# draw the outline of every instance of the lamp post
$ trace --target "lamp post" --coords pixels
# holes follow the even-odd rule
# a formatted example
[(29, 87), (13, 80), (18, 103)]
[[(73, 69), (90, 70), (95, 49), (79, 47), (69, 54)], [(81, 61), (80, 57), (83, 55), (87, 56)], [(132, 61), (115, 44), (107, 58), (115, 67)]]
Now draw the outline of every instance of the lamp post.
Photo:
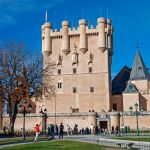
[(117, 115), (118, 117), (118, 133), (120, 137), (120, 121), (121, 113), (119, 111)]
[(21, 113), (23, 113), (23, 140), (25, 140), (25, 117), (26, 113), (30, 113), (32, 109), (32, 105), (30, 103), (28, 106), (27, 101), (26, 99), (22, 99), (18, 105), (17, 108), (18, 106), (18, 111)]
[(47, 122), (47, 109), (45, 108), (43, 112), (42, 108), (39, 113), (41, 113), (43, 115), (44, 119), (44, 132), (46, 135)]
[(144, 110), (142, 106), (139, 112), (138, 110), (138, 106), (139, 106), (137, 103), (133, 106), (135, 106), (135, 112), (133, 112), (133, 107), (131, 106), (130, 105), (129, 110), (131, 113), (132, 114), (136, 116), (136, 124), (137, 132), (137, 136), (139, 136), (139, 123), (138, 116), (142, 115), (141, 114), (141, 112), (145, 111)]
[(122, 111), (121, 115), (121, 119), (122, 117), (121, 122), (121, 126), (123, 129), (124, 125), (124, 120), (123, 115), (124, 113)]
[(55, 98), (55, 127), (56, 125), (56, 96)]

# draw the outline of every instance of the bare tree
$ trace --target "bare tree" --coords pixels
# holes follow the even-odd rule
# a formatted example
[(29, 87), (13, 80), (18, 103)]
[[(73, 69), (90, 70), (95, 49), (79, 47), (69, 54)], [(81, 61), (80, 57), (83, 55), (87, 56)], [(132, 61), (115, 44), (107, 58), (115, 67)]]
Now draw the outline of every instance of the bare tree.
[[(3, 87), (0, 81), (0, 131), (2, 128), (2, 119), (4, 108), (4, 102), (3, 91)], [(0, 78), (1, 80), (1, 76)]]
[[(4, 46), (0, 48), (0, 80), (1, 84), (3, 87), (3, 93), (4, 99), (7, 104), (8, 112), (10, 120), (9, 131), (14, 134), (14, 125), (17, 115), (18, 111), (17, 106), (21, 100), (22, 98), (26, 97), (31, 98), (34, 93), (34, 97), (37, 93), (39, 93), (43, 94), (43, 92), (51, 96), (55, 96), (55, 88), (54, 81), (52, 77), (53, 70), (55, 66), (55, 64), (50, 61), (47, 62), (47, 66), (46, 64), (44, 68), (43, 66), (43, 61), (42, 57), (29, 54), (33, 52), (26, 50), (25, 46), (21, 43), (9, 42)], [(43, 78), (44, 75), (44, 80)]]

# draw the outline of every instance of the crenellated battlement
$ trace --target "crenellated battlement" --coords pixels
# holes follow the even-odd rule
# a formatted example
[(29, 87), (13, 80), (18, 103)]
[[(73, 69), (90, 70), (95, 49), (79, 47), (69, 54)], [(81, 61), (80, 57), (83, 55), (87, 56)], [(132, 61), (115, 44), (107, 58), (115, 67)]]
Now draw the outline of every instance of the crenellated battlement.
[[(92, 24), (89, 28), (89, 26), (86, 26), (86, 33), (94, 36), (98, 36), (94, 34), (98, 33), (98, 26), (94, 27)], [(54, 37), (53, 36), (55, 37), (56, 36), (61, 36), (62, 34), (61, 30), (63, 28), (60, 28), (60, 30), (59, 30), (55, 28), (56, 29), (51, 29), (50, 32), (51, 32), (50, 36)], [(74, 27), (70, 28), (69, 26), (68, 30), (69, 28), (69, 35), (78, 34), (80, 35), (79, 31), (79, 27)], [(42, 28), (40, 29), (44, 30), (46, 26), (47, 27), (49, 27), (44, 25), (46, 24), (42, 25)], [(106, 32), (108, 32), (110, 31), (107, 31), (109, 29), (107, 28), (106, 28)], [(112, 30), (111, 28), (110, 30)]]
[(54, 31), (52, 28), (52, 24), (48, 22), (44, 23), (42, 26), (42, 49), (43, 53), (45, 53), (49, 55), (52, 53), (52, 48), (53, 40), (56, 39), (61, 40), (61, 48), (62, 52), (66, 55), (70, 53), (70, 49), (71, 39), (77, 37), (75, 38), (79, 38), (79, 49), (84, 55), (88, 50), (88, 38), (93, 37), (97, 37), (97, 48), (103, 52), (107, 49), (110, 51), (112, 51), (112, 37), (113, 31), (110, 19), (102, 18), (98, 18), (96, 27), (95, 27), (92, 25), (89, 27), (86, 19), (80, 19), (79, 22), (79, 26), (77, 27), (70, 27), (70, 22), (66, 20), (64, 21), (62, 21), (62, 26), (60, 29), (60, 30), (55, 29)]

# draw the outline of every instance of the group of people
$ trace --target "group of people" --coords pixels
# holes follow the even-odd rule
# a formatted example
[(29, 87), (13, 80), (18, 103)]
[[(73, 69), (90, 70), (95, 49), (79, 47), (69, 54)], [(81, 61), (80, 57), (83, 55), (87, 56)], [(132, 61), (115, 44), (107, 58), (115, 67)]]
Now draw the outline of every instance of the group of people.
[[(51, 137), (53, 139), (56, 133), (57, 136), (59, 133), (59, 139), (62, 138), (63, 140), (64, 130), (64, 126), (62, 122), (59, 127), (59, 130), (57, 124), (56, 126), (52, 125), (50, 127), (48, 130), (50, 129)], [(34, 142), (39, 142), (39, 136), (40, 132), (41, 122), (40, 124), (36, 124), (36, 126), (34, 126), (35, 133), (35, 137)]]
[[(108, 129), (103, 129), (97, 126), (98, 125), (94, 126), (92, 123), (89, 129), (88, 127), (86, 128), (82, 128), (78, 133), (78, 126), (79, 125), (75, 124), (74, 129), (73, 131), (72, 129), (68, 124), (67, 127), (67, 137), (70, 138), (68, 137), (72, 134), (90, 134), (95, 135), (93, 134), (97, 135), (103, 133), (103, 134), (107, 133), (106, 134), (110, 132), (106, 131)], [(64, 131), (64, 127), (63, 123), (60, 123), (59, 127), (56, 125), (51, 124), (48, 128), (48, 133), (51, 137), (51, 139), (54, 139), (54, 136), (56, 135), (58, 136), (59, 134), (59, 139), (63, 138), (61, 139), (63, 139)], [(34, 142), (38, 142), (39, 141), (38, 137), (39, 139), (40, 130), (41, 122), (40, 124), (36, 124), (36, 126), (34, 127), (36, 135), (34, 141)], [(119, 127), (114, 128), (112, 125), (111, 134), (118, 134), (119, 132)]]

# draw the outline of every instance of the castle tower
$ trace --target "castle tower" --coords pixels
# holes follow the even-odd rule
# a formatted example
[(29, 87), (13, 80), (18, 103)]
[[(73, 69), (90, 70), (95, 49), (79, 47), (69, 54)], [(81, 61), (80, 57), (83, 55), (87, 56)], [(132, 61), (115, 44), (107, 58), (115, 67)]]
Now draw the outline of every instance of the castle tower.
[(80, 41), (79, 48), (82, 53), (84, 53), (88, 50), (87, 47), (87, 42), (88, 44), (86, 32), (87, 25), (87, 21), (85, 19), (81, 19), (80, 21), (79, 19), (79, 28), (80, 32), (79, 30), (80, 34)]
[(57, 92), (56, 103), (54, 99), (50, 101), (46, 100), (46, 104), (48, 112), (54, 112), (55, 106), (57, 103), (56, 112), (83, 112), (96, 111), (94, 112), (109, 111), (110, 109), (111, 82), (111, 61), (112, 57), (113, 49), (112, 43), (113, 35), (112, 27), (110, 19), (102, 18), (98, 18), (96, 28), (92, 27), (88, 28), (86, 19), (79, 20), (79, 27), (71, 29), (69, 25), (69, 21), (62, 21), (62, 27), (59, 32), (58, 30), (53, 31), (50, 23), (46, 22), (42, 27), (42, 45), (42, 50), (43, 54), (49, 56), (48, 58), (57, 63), (56, 68), (54, 72), (54, 76), (56, 80), (56, 88), (57, 86), (56, 94)]
[(62, 52), (67, 55), (70, 51), (70, 46), (69, 39), (70, 41), (69, 37), (69, 33), (68, 35), (69, 29), (69, 24), (70, 26), (69, 21), (63, 21), (62, 24)]
[(51, 23), (48, 22), (47, 10), (46, 12), (46, 22), (45, 22), (43, 26), (42, 24), (42, 52), (44, 56), (48, 57), (52, 52), (52, 40), (50, 34), (52, 27)]
[[(149, 108), (149, 104), (148, 106), (146, 100), (148, 97), (148, 95), (150, 91), (150, 84), (149, 79), (150, 79), (148, 70), (144, 62), (138, 49), (137, 50), (136, 55), (133, 64), (132, 69), (131, 71), (129, 80), (126, 88), (124, 92), (123, 93), (123, 103), (124, 111), (128, 111), (130, 106), (132, 106), (132, 107), (137, 103), (139, 107), (138, 109), (140, 110), (140, 107), (144, 108), (144, 110), (148, 110)], [(131, 100), (132, 98), (132, 102)]]

